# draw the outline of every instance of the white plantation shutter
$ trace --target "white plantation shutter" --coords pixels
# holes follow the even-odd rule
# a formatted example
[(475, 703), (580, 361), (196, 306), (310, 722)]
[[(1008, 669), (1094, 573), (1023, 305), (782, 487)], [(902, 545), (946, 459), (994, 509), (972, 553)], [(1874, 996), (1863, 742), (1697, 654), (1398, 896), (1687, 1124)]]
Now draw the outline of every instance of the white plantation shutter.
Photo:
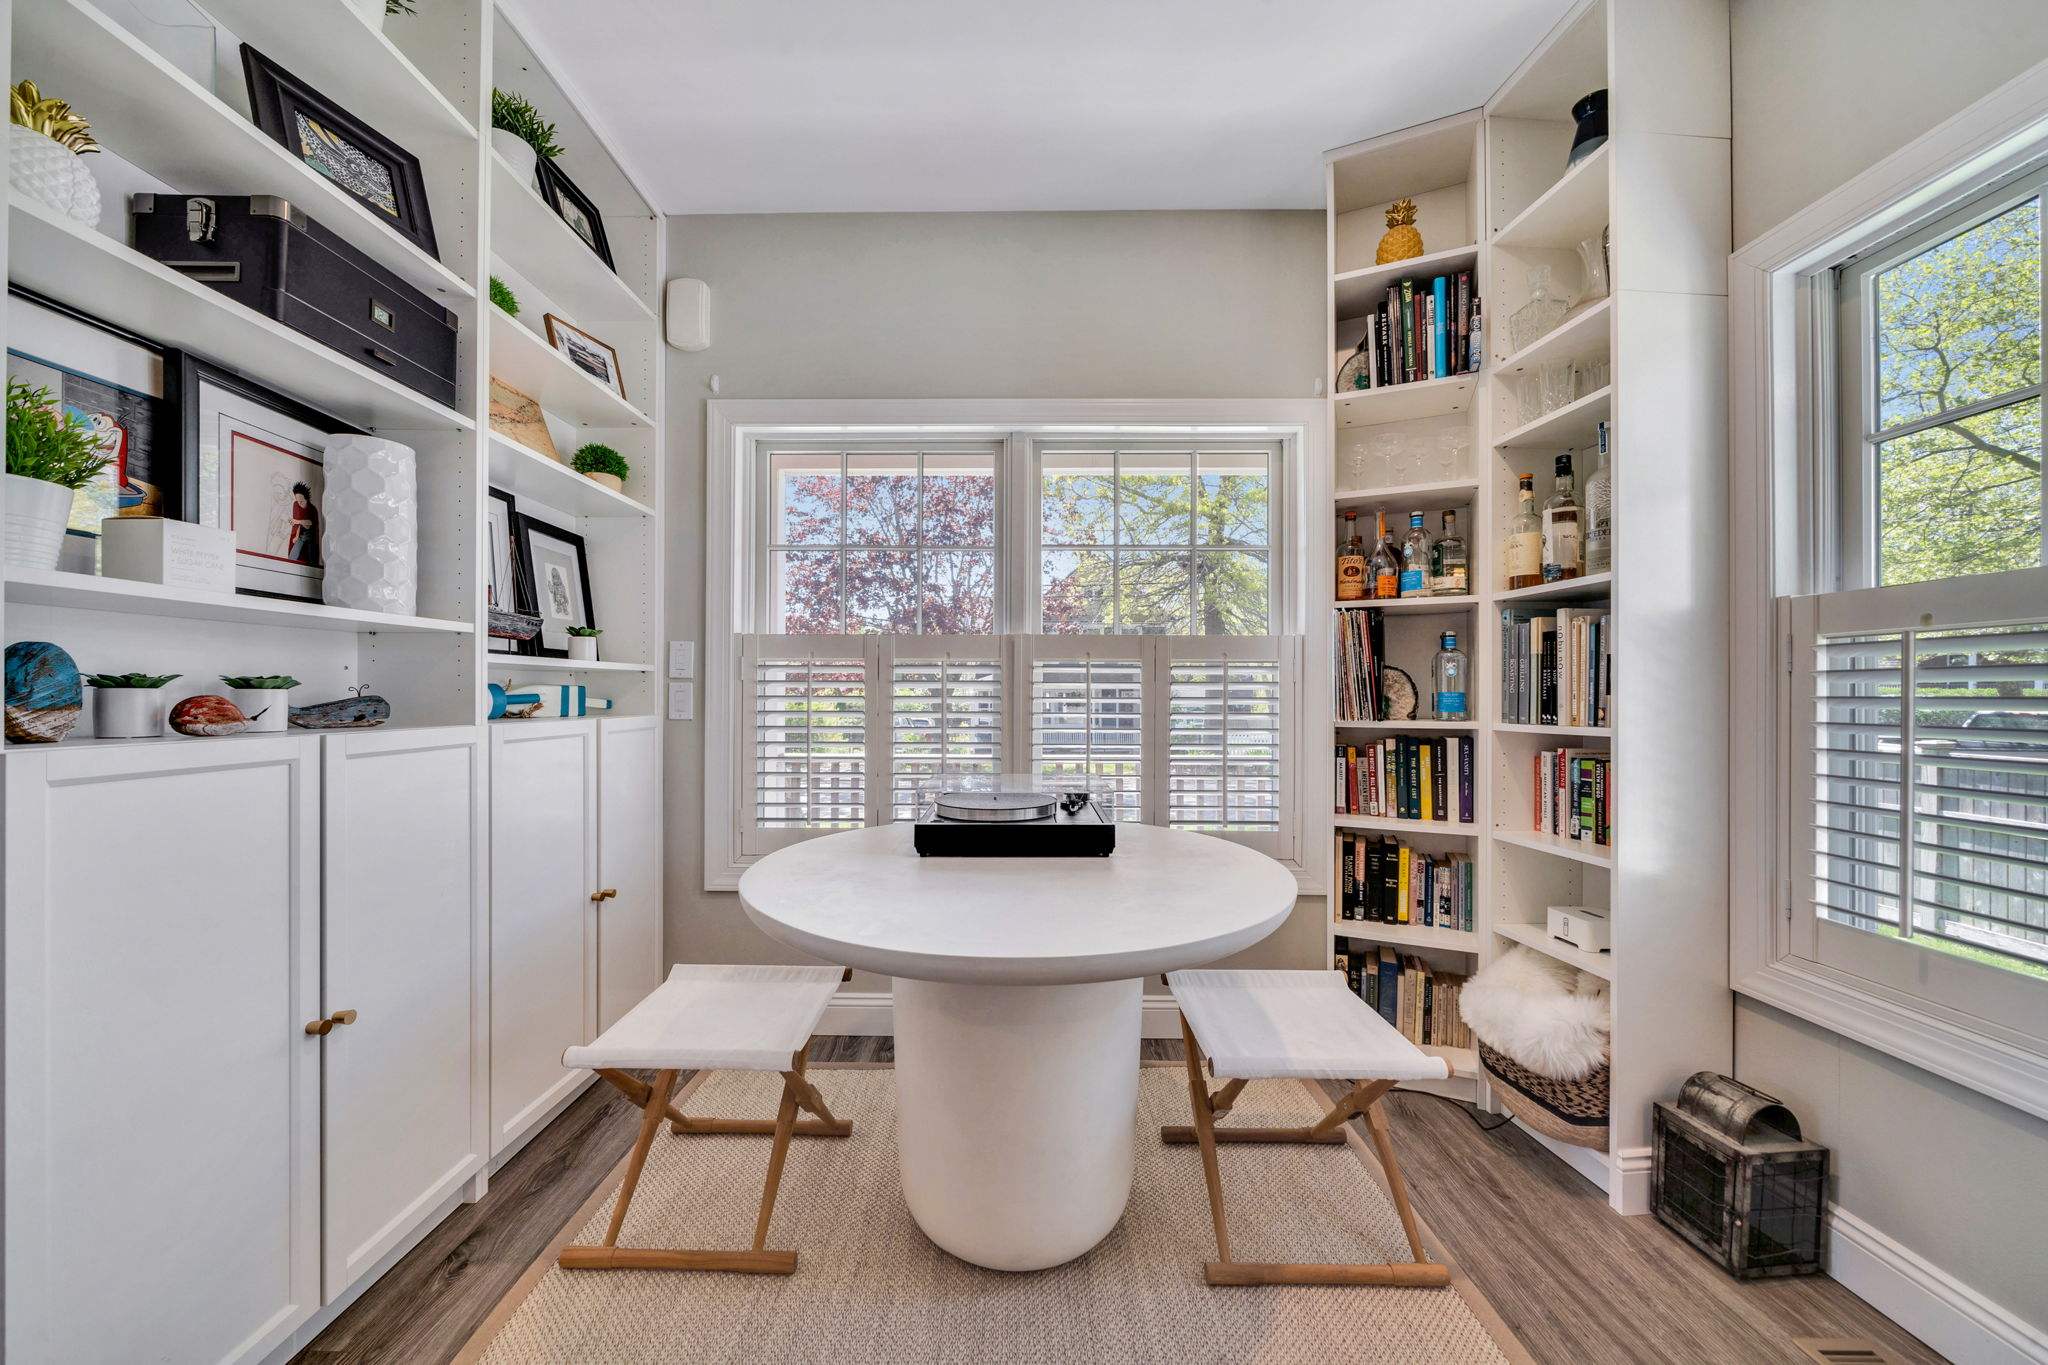
[(1135, 649), (1126, 657), (1053, 657), (1033, 659), (1028, 709), (1032, 772), (1053, 782), (1078, 782), (1107, 793), (1118, 821), (1144, 821), (1147, 766), (1145, 761), (1146, 665)]
[(1283, 762), (1286, 691), (1293, 671), (1282, 665), (1282, 640), (1175, 641), (1176, 651), (1230, 647), (1225, 658), (1173, 658), (1168, 669), (1166, 824), (1213, 833), (1280, 834), (1285, 820)]
[(751, 819), (743, 823), (743, 852), (759, 854), (816, 831), (860, 827), (873, 822), (872, 700), (876, 697), (874, 640), (855, 637), (749, 636), (742, 654), (742, 679), (750, 697), (750, 739), (744, 796)]
[[(905, 658), (901, 651), (918, 642), (899, 639), (891, 670), (890, 819), (915, 819), (921, 784), (941, 774), (997, 774), (1003, 772), (1004, 738), (1004, 664), (1001, 658)], [(1001, 642), (977, 641), (985, 657)]]

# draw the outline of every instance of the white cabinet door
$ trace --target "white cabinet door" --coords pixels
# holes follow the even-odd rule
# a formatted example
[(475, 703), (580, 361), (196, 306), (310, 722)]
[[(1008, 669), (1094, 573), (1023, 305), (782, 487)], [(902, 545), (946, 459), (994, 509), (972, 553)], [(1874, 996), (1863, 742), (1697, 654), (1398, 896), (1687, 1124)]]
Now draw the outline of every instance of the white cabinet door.
[(323, 1040), (323, 1288), (330, 1301), (357, 1280), (485, 1164), (488, 1146), (485, 991), (487, 966), (483, 892), (484, 802), (480, 733), (474, 726), (329, 735), (324, 742), (323, 1013), (355, 1010), (354, 1021), (334, 1026)]
[(500, 722), (491, 726), (490, 817), (491, 946), (491, 1123), (493, 1156), (518, 1140), (560, 1099), (588, 1079), (589, 1073), (567, 1071), (560, 1062), (563, 1049), (594, 1037), (596, 990), (596, 783), (597, 742), (594, 720)]
[(317, 1309), (319, 1041), (303, 1030), (318, 1014), (318, 740), (285, 735), (199, 741), (11, 748), (6, 755), (5, 1356), (21, 1362), (227, 1361), (262, 1358)]
[(618, 893), (599, 903), (598, 1029), (607, 1028), (654, 989), (666, 973), (662, 949), (662, 885), (660, 786), (660, 721), (653, 716), (600, 720), (598, 837), (601, 887)]

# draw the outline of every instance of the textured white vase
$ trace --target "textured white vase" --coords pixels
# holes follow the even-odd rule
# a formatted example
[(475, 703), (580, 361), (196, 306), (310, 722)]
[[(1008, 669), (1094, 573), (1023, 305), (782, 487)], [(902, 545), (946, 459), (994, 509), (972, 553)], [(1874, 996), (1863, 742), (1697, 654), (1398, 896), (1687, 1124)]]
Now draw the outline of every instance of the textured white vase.
[(513, 168), (518, 174), (522, 183), (531, 188), (535, 187), (538, 155), (532, 146), (516, 134), (504, 129), (493, 128), (491, 134), (492, 146)]
[(101, 198), (98, 184), (81, 156), (44, 135), (17, 124), (10, 124), (9, 168), (11, 189), (92, 227), (97, 227), (101, 212)]
[(94, 735), (98, 738), (154, 738), (163, 735), (165, 715), (165, 688), (102, 688), (96, 687), (92, 689)]
[(288, 725), (290, 689), (267, 689), (233, 688), (228, 691), (229, 698), (250, 722), (246, 732), (284, 732)]
[(408, 446), (374, 436), (344, 435), (330, 438), (324, 454), (323, 543), (324, 572), (323, 597), (328, 605), (400, 615), (414, 615), (417, 602), (417, 485), (415, 452)]
[(5, 491), (5, 563), (11, 567), (51, 570), (57, 567), (74, 499), (74, 491), (57, 484), (8, 473)]

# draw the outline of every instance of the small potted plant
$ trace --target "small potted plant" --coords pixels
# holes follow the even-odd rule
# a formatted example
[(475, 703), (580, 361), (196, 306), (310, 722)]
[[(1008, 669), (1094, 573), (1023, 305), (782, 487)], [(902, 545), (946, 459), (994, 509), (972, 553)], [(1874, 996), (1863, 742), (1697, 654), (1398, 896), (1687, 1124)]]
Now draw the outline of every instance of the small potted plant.
[(57, 567), (76, 491), (91, 481), (111, 460), (96, 432), (83, 416), (63, 410), (48, 391), (10, 378), (7, 383), (6, 460), (7, 533), (4, 559), (9, 566), (47, 570)]
[(515, 293), (497, 275), (490, 275), (488, 285), (489, 298), (492, 304), (509, 316), (516, 317), (521, 310)]
[(249, 732), (284, 732), (287, 727), (289, 711), (288, 691), (300, 683), (296, 678), (286, 675), (251, 675), (231, 676), (223, 675), (220, 680), (230, 688), (230, 699), (249, 721)]
[(554, 140), (556, 129), (553, 123), (543, 119), (533, 104), (522, 96), (493, 88), (492, 97), (492, 147), (511, 164), (529, 186), (534, 183), (539, 158), (555, 159), (563, 150)]
[(611, 447), (598, 443), (586, 443), (574, 453), (571, 463), (573, 469), (595, 482), (616, 492), (623, 492), (624, 480), (630, 471), (630, 466), (621, 454)]
[(9, 155), (10, 187), (90, 227), (97, 227), (101, 212), (101, 195), (96, 181), (82, 159), (84, 154), (100, 151), (87, 123), (63, 100), (43, 97), (33, 80), (24, 80), (10, 89), (11, 121)]
[(99, 738), (154, 738), (162, 735), (165, 721), (163, 689), (180, 675), (155, 675), (140, 673), (108, 674), (90, 674), (84, 681), (94, 689), (94, 735)]
[(567, 645), (568, 657), (572, 660), (594, 662), (598, 660), (598, 638), (602, 633), (601, 629), (589, 626), (569, 626), (567, 630), (568, 638)]

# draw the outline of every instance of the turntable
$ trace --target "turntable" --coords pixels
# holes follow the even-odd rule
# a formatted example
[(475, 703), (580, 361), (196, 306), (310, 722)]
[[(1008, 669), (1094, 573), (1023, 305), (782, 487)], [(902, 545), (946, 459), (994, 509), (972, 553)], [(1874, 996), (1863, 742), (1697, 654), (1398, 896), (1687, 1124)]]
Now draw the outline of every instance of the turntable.
[(1106, 792), (1090, 790), (1085, 783), (1029, 775), (953, 776), (938, 778), (924, 785), (912, 841), (920, 856), (985, 857), (1101, 857), (1113, 853), (1116, 827)]

